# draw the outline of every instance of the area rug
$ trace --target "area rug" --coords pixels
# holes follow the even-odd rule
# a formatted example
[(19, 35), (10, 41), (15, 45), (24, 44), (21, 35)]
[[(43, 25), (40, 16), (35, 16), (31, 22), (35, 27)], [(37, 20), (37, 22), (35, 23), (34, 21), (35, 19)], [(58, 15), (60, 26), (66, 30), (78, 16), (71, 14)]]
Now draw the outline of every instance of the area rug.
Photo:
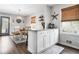
[(59, 54), (65, 49), (63, 47), (56, 45), (53, 46), (47, 50), (41, 53), (42, 54)]

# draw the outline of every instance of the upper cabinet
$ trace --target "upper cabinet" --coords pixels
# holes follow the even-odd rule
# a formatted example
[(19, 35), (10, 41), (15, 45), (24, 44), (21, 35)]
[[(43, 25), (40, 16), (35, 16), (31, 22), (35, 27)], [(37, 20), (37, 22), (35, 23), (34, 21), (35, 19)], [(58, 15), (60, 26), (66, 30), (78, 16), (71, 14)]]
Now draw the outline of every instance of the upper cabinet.
[(79, 4), (74, 6), (73, 6), (65, 8), (64, 8), (61, 10), (62, 14), (62, 21), (74, 21), (79, 20)]

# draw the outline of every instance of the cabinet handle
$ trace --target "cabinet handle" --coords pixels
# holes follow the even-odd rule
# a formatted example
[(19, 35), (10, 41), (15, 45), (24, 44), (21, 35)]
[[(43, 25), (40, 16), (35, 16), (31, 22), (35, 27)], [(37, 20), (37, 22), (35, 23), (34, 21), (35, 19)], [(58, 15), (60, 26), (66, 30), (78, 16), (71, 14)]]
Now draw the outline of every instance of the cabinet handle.
[(73, 41), (66, 40), (67, 43), (71, 44), (72, 42)]
[(73, 43), (71, 42), (73, 41), (69, 41), (69, 44)]

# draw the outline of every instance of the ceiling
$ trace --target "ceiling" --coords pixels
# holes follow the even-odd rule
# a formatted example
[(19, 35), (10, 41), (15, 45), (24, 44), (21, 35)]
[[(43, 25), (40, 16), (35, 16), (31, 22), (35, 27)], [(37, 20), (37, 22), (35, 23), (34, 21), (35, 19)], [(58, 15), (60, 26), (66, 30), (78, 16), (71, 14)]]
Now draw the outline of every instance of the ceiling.
[(0, 12), (2, 13), (15, 14), (15, 15), (19, 14), (25, 16), (36, 12), (37, 10), (37, 12), (41, 10), (40, 9), (44, 8), (44, 6), (51, 6), (53, 5), (40, 4), (0, 4)]

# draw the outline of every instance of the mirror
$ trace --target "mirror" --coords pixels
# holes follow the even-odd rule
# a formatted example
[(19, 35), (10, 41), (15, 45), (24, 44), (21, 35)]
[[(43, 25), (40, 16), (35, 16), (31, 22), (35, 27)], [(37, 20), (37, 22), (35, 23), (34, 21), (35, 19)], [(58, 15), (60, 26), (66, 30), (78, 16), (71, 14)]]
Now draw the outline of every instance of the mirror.
[(21, 23), (22, 20), (20, 19), (16, 19), (17, 24), (18, 23)]
[(10, 17), (1, 16), (0, 23), (0, 35), (9, 35), (10, 29)]

